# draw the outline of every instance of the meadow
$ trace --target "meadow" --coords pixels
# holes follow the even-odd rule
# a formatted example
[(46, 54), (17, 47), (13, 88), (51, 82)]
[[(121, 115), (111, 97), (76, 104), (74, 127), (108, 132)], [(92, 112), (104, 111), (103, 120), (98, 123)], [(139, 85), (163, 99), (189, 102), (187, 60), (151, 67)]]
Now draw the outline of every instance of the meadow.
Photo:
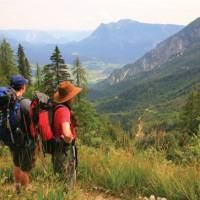
[(148, 196), (153, 195), (161, 197), (165, 197), (170, 200), (200, 200), (200, 176), (198, 164), (194, 163), (187, 165), (174, 164), (173, 162), (165, 159), (165, 152), (158, 152), (155, 148), (150, 148), (145, 151), (137, 151), (133, 145), (127, 149), (117, 149), (113, 146), (109, 145), (104, 145), (99, 148), (88, 147), (83, 145), (79, 145), (79, 158), (78, 179), (77, 184), (73, 188), (64, 183), (64, 181), (59, 179), (59, 177), (53, 174), (49, 156), (43, 157), (41, 154), (38, 160), (36, 166), (31, 174), (32, 180), (32, 188), (28, 191), (21, 193), (18, 196), (14, 191), (12, 173), (12, 164), (10, 155), (8, 149), (5, 147), (1, 147), (0, 165), (0, 180), (1, 186), (0, 199), (42, 199), (46, 200), (77, 199), (95, 199), (95, 193), (92, 189), (120, 197), (121, 199), (134, 200), (141, 196)]

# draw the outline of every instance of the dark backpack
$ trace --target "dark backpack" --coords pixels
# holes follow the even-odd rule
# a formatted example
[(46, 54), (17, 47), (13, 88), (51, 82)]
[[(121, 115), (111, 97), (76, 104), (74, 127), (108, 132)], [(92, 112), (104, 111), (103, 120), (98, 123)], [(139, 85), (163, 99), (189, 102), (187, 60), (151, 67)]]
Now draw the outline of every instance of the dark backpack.
[(15, 142), (15, 136), (16, 130), (18, 130), (20, 122), (20, 104), (18, 100), (16, 95), (15, 90), (9, 87), (0, 87), (0, 140), (1, 140), (7, 145), (16, 143)]

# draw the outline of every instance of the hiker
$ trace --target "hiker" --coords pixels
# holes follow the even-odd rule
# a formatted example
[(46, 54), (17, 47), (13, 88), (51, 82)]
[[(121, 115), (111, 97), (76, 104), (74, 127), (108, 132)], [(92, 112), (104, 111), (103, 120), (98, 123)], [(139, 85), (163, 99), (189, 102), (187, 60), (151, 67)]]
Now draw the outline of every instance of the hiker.
[(20, 134), (18, 133), (19, 134), (14, 133), (15, 137), (14, 138), (14, 144), (10, 145), (9, 146), (11, 153), (13, 158), (14, 166), (13, 174), (17, 191), (19, 191), (21, 187), (27, 188), (30, 186), (29, 173), (32, 168), (33, 168), (35, 161), (35, 139), (30, 135), (29, 124), (30, 123), (29, 112), (31, 101), (28, 99), (23, 97), (28, 85), (28, 80), (23, 77), (24, 76), (18, 75), (16, 75), (11, 77), (10, 86), (14, 89), (16, 93), (17, 99), (20, 105)]
[(71, 107), (73, 103), (75, 98), (82, 90), (82, 88), (77, 87), (72, 84), (72, 83), (68, 81), (64, 81), (59, 84), (57, 92), (54, 94), (53, 98), (53, 102), (56, 104), (57, 108), (55, 109), (53, 126), (54, 134), (58, 140), (54, 151), (52, 155), (52, 160), (53, 164), (54, 172), (57, 173), (65, 175), (68, 173), (68, 169), (66, 169), (67, 163), (65, 163), (70, 161), (67, 158), (68, 154), (66, 153), (69, 149), (70, 145), (75, 141), (76, 137), (75, 127), (78, 126), (78, 122), (76, 118), (75, 114), (71, 109)]

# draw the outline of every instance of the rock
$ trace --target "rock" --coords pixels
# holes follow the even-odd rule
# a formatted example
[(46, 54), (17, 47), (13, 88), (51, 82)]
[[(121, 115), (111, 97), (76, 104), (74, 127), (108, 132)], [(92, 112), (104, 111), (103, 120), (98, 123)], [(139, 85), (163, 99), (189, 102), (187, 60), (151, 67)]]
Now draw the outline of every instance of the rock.
[(155, 196), (153, 195), (151, 195), (149, 199), (150, 200), (156, 200)]

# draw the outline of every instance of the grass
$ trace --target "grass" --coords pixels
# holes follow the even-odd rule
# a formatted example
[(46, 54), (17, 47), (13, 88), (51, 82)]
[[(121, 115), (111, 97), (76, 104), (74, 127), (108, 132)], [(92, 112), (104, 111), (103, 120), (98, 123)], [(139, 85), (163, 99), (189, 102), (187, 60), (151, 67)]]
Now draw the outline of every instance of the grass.
[[(170, 200), (200, 200), (200, 173), (198, 167), (193, 165), (187, 166), (176, 165), (171, 162), (165, 160), (163, 152), (157, 152), (154, 148), (144, 152), (128, 151), (111, 147), (104, 147), (97, 149), (80, 145), (79, 150), (79, 166), (78, 183), (75, 188), (70, 188), (52, 172), (52, 168), (49, 157), (45, 158), (39, 158), (36, 166), (31, 174), (33, 188), (29, 191), (19, 195), (16, 195), (13, 191), (12, 164), (11, 159), (7, 150), (4, 150), (0, 157), (0, 179), (1, 183), (0, 190), (0, 199), (42, 199), (46, 200), (75, 199), (86, 199), (85, 194), (84, 190), (87, 188), (91, 188), (96, 187), (101, 188), (104, 192), (108, 192), (114, 195), (123, 197), (121, 199), (134, 199), (139, 196), (149, 196), (153, 194), (157, 196), (165, 197)], [(91, 197), (87, 199), (95, 199), (91, 194)]]
[[(15, 199), (24, 200), (63, 200), (61, 199), (68, 200), (74, 200), (85, 199), (85, 191), (82, 190), (78, 184), (74, 187), (70, 187), (62, 180), (57, 176), (53, 174), (52, 166), (50, 161), (50, 157), (48, 156), (45, 157), (41, 156), (38, 158), (36, 166), (31, 173), (31, 180), (32, 187), (30, 190), (26, 191), (23, 190), (20, 194), (16, 194), (13, 182), (12, 170), (13, 166), (11, 158), (10, 153), (6, 147), (0, 147), (0, 199), (11, 200)], [(93, 200), (93, 197), (88, 197), (87, 200)]]
[(200, 172), (193, 166), (184, 167), (175, 165), (165, 160), (161, 153), (159, 153), (153, 150), (146, 153), (137, 153), (134, 155), (125, 151), (112, 149), (107, 153), (100, 149), (99, 150), (83, 147), (82, 146), (81, 155), (80, 178), (85, 182), (98, 185), (111, 192), (116, 195), (122, 195), (126, 199), (132, 199), (140, 195), (144, 195), (149, 196), (153, 194), (157, 196), (161, 196), (166, 197), (171, 200), (200, 200)]

